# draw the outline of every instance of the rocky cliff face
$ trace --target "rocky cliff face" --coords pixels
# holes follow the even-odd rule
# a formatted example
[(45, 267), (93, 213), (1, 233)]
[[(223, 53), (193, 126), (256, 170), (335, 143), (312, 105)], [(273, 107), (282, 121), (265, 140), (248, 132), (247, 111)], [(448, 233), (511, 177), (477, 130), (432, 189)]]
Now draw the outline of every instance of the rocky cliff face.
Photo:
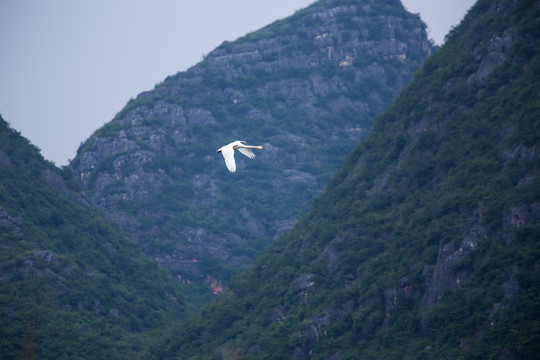
[[(417, 16), (406, 12), (399, 1), (336, 1), (324, 0), (234, 42), (224, 43), (189, 70), (170, 77), (150, 91), (141, 94), (83, 144), (69, 167), (80, 180), (85, 191), (108, 216), (113, 219), (146, 251), (184, 283), (224, 281), (251, 262), (279, 233), (291, 227), (323, 188), (346, 154), (371, 129), (371, 119), (387, 107), (398, 92), (412, 77), (413, 73), (434, 49), (426, 37), (425, 26)], [(238, 170), (235, 174), (228, 174), (221, 156), (214, 150), (236, 139), (265, 146), (254, 161), (236, 155)]]

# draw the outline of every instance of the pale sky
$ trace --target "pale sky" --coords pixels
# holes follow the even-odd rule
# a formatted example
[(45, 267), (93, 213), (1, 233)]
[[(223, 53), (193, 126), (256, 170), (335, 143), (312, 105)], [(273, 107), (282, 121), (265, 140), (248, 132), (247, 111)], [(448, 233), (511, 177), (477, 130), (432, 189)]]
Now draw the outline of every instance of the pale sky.
[[(41, 150), (44, 157), (59, 166), (66, 165), (73, 159), (80, 144), (96, 130), (115, 116), (129, 100), (144, 91), (150, 90), (168, 76), (188, 69), (225, 40), (231, 41), (285, 17), (311, 4), (314, 0), (65, 0), (0, 0), (0, 112), (6, 121)], [(428, 26), (428, 34), (437, 44), (441, 44), (450, 27), (457, 25), (475, 0), (401, 0), (411, 13), (419, 13)]]

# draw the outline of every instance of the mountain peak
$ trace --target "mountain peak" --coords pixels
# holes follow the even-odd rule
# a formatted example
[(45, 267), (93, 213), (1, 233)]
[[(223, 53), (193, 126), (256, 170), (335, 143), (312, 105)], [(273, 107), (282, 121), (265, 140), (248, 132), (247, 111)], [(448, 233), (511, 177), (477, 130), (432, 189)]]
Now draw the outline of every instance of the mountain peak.
[[(195, 283), (202, 284), (208, 276), (225, 284), (231, 276), (247, 266), (285, 229), (290, 228), (322, 190), (345, 156), (371, 128), (371, 119), (388, 106), (401, 87), (406, 84), (433, 49), (420, 18), (406, 12), (398, 1), (322, 1), (233, 42), (223, 43), (194, 67), (167, 78), (153, 90), (141, 94), (82, 145), (70, 168), (81, 181), (83, 188), (100, 208), (123, 228), (141, 248), (188, 285)], [(243, 177), (240, 181), (223, 172), (222, 160), (214, 151), (237, 138), (263, 145), (266, 150), (255, 162), (236, 161)]]

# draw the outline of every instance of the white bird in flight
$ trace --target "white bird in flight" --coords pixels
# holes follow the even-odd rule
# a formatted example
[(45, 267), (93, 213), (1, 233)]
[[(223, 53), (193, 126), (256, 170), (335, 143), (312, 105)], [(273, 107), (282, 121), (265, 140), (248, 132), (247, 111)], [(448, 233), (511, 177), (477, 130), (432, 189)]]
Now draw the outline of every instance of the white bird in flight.
[(236, 165), (234, 157), (234, 150), (237, 150), (246, 156), (252, 159), (256, 156), (251, 149), (263, 149), (263, 146), (253, 146), (249, 145), (244, 141), (235, 141), (231, 143), (224, 146), (217, 150), (217, 152), (222, 154), (225, 160), (225, 164), (230, 172), (236, 172)]

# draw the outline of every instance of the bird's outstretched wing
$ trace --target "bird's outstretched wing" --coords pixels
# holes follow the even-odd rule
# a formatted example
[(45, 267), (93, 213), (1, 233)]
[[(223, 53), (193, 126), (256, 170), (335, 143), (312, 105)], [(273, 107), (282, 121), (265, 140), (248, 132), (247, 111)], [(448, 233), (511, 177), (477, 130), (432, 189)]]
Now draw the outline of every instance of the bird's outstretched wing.
[(255, 154), (251, 149), (247, 148), (238, 148), (238, 151), (242, 153), (244, 155), (252, 159), (255, 158), (256, 155)]
[(236, 170), (236, 166), (234, 156), (234, 151), (232, 147), (224, 147), (221, 152), (225, 160), (225, 163), (227, 167), (230, 172), (235, 172)]

